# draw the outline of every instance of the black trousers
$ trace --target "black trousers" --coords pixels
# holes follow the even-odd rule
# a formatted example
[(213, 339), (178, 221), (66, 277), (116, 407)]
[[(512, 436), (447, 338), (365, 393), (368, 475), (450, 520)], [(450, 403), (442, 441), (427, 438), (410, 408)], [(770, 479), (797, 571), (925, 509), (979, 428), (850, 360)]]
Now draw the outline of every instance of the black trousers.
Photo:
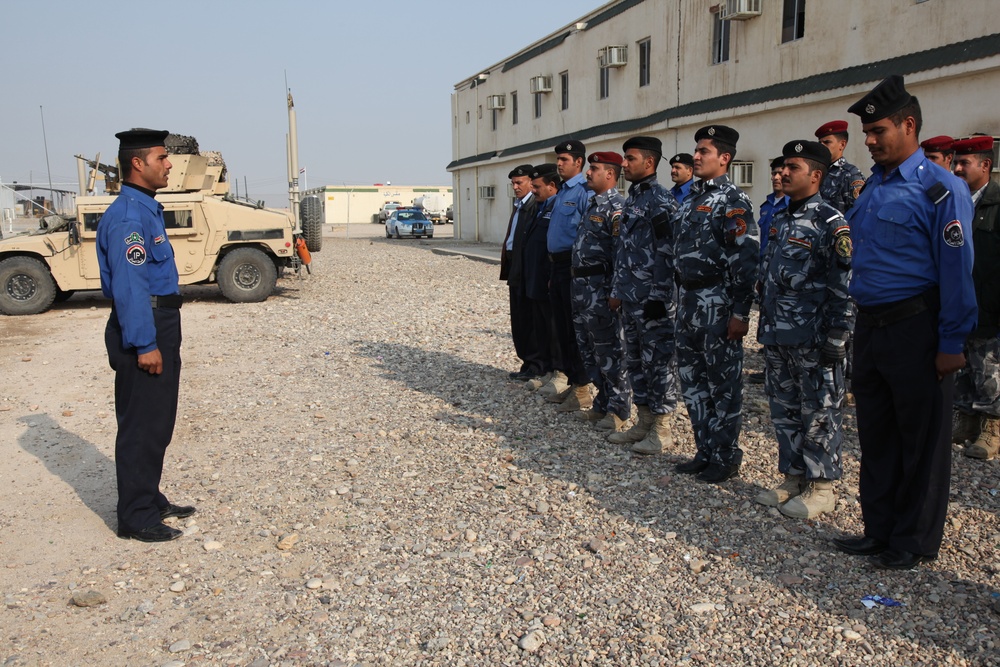
[(159, 510), (168, 505), (168, 500), (159, 490), (165, 452), (171, 440), (176, 417), (181, 365), (180, 351), (181, 339), (180, 309), (153, 308), (157, 337), (157, 345), (163, 359), (163, 372), (159, 375), (152, 375), (138, 368), (136, 350), (123, 348), (120, 326), (114, 308), (106, 326), (105, 339), (110, 365), (115, 371), (115, 398), (118, 429), (115, 451), (118, 495), (117, 516), (120, 530), (140, 530), (161, 523)]
[(551, 365), (550, 359), (547, 321), (535, 322), (536, 317), (532, 302), (526, 295), (523, 285), (509, 285), (509, 297), (511, 332), (516, 354), (522, 361), (520, 371), (539, 376), (550, 370), (545, 367)]
[(871, 327), (860, 316), (855, 327), (853, 380), (861, 452), (860, 499), (866, 535), (886, 543), (892, 548), (928, 556), (936, 556), (942, 540), (949, 494), (951, 459), (950, 431), (954, 375), (938, 381), (935, 368), (938, 340), (938, 319), (935, 310), (927, 310), (885, 327)]
[(568, 257), (565, 261), (552, 262), (551, 266), (549, 291), (553, 325), (553, 335), (559, 350), (558, 359), (554, 360), (556, 370), (560, 370), (566, 374), (570, 383), (576, 385), (586, 385), (591, 381), (585, 372), (577, 343), (573, 321), (571, 295), (571, 262)]

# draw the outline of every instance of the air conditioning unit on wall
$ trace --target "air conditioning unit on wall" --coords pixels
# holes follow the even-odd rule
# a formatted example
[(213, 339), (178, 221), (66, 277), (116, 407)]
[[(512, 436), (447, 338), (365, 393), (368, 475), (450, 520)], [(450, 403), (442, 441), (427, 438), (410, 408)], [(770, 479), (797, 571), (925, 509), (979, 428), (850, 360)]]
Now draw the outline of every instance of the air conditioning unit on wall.
[(743, 188), (748, 188), (753, 187), (753, 181), (754, 163), (749, 161), (735, 161), (731, 163), (729, 173), (731, 181), (738, 187)]
[(761, 15), (761, 0), (725, 0), (720, 9), (722, 20), (747, 20), (755, 17)]
[(487, 110), (501, 110), (505, 109), (505, 94), (499, 94), (497, 95), (491, 95), (487, 97)]
[(599, 50), (598, 55), (599, 63), (601, 68), (624, 67), (627, 63), (627, 46), (608, 46)]
[(534, 94), (539, 93), (547, 93), (552, 91), (552, 77), (541, 75), (530, 79), (529, 83), (530, 93)]

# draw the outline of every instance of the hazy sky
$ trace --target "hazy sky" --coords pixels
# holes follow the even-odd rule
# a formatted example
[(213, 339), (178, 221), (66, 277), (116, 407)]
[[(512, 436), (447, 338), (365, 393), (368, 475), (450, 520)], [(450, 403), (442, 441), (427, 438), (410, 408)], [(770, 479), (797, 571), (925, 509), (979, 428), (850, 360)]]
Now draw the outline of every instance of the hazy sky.
[(286, 73), (297, 111), (300, 166), (306, 167), (308, 187), (345, 183), (452, 184), (445, 167), (451, 158), (450, 97), (454, 84), (602, 5), (605, 0), (550, 0), (528, 3), (483, 2), (479, 0), (372, 1), (242, 0), (145, 2), (62, 0), (3, 0), (0, 16), (4, 90), (0, 96), (0, 182), (48, 182), (41, 116), (43, 112), (52, 180), (71, 190), (77, 185), (75, 153), (113, 163), (117, 143), (113, 133), (138, 125), (196, 136), (202, 150), (220, 150), (242, 190), (245, 176), (252, 196), (280, 207), (287, 191), (285, 145), (287, 118), (284, 90)]

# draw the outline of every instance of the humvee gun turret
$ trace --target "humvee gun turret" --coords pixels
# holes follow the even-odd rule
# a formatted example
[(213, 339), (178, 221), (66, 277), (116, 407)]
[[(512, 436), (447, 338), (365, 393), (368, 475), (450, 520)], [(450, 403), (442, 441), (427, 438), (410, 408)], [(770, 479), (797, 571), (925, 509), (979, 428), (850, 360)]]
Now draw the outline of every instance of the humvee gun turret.
[[(163, 206), (168, 236), (173, 247), (181, 285), (217, 283), (225, 297), (234, 302), (259, 302), (271, 295), (285, 267), (300, 272), (304, 258), (320, 250), (322, 238), (321, 207), (303, 200), (301, 226), (287, 211), (264, 208), (263, 203), (239, 200), (230, 193), (221, 156), (216, 153), (199, 154), (192, 139), (171, 135), (166, 139), (172, 165), (168, 185), (157, 192), (156, 198)], [(0, 312), (15, 315), (39, 313), (78, 290), (101, 289), (96, 250), (97, 223), (119, 191), (118, 168), (76, 156), (80, 162), (80, 192), (94, 191), (96, 179), (104, 179), (106, 194), (77, 196), (75, 216), (47, 216), (36, 231), (0, 240)], [(185, 138), (190, 152), (184, 152)]]

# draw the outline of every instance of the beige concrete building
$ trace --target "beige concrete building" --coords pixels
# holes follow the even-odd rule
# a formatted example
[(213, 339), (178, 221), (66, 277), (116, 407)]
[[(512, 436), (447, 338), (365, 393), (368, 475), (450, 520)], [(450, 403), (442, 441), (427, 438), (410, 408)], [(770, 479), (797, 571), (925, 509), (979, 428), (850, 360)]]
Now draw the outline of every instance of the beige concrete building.
[[(456, 85), (452, 96), (453, 160), (449, 165), (455, 192), (456, 236), (470, 240), (501, 242), (511, 208), (507, 173), (517, 164), (555, 161), (550, 148), (567, 137), (585, 141), (588, 151), (619, 150), (624, 139), (637, 134), (653, 134), (663, 141), (665, 153), (693, 152), (695, 129), (710, 123), (728, 124), (742, 133), (731, 175), (758, 205), (769, 191), (768, 164), (787, 140), (812, 137), (816, 128), (830, 119), (848, 119), (851, 137), (845, 156), (868, 174), (871, 166), (858, 118), (847, 113), (847, 107), (888, 74), (904, 74), (907, 87), (921, 102), (924, 120), (921, 138), (937, 135), (965, 136), (975, 132), (1000, 134), (996, 101), (1000, 83), (1000, 5), (992, 0), (719, 0), (613, 0), (505, 59), (476, 72)], [(669, 186), (669, 172), (661, 166), (660, 177)]]
[(446, 206), (453, 202), (452, 188), (445, 186), (405, 186), (383, 185), (350, 185), (328, 186), (307, 190), (302, 196), (310, 194), (318, 195), (325, 201), (325, 222), (330, 224), (357, 223), (369, 223), (385, 202), (397, 202), (408, 206), (421, 196), (437, 194)]

